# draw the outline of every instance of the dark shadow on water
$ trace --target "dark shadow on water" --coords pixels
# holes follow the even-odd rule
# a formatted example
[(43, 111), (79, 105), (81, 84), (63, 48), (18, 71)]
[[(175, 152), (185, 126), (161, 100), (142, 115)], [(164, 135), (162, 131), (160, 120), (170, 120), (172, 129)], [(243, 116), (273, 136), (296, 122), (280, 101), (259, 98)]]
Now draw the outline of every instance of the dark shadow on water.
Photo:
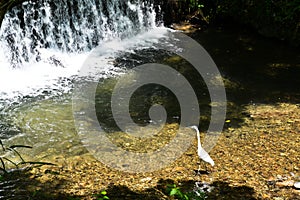
[[(128, 187), (115, 185), (107, 188), (107, 193), (110, 199), (115, 200), (142, 200), (140, 199), (149, 200), (176, 199), (168, 194), (167, 194), (166, 190), (168, 185), (175, 184), (174, 180), (168, 179), (165, 180), (161, 179), (156, 187), (147, 189), (143, 191), (139, 192), (132, 191)], [(232, 187), (227, 182), (217, 182), (213, 182), (212, 185), (215, 188), (209, 193), (207, 193), (207, 198), (205, 199), (212, 200), (216, 200), (220, 199), (225, 200), (259, 200), (254, 197), (255, 193), (253, 188), (246, 186), (242, 186)], [(184, 181), (176, 184), (178, 187), (179, 186), (181, 192), (186, 193), (191, 192), (195, 185), (195, 181)]]
[(268, 104), (275, 105), (279, 103), (285, 103), (300, 104), (300, 48), (289, 46), (284, 42), (263, 37), (259, 35), (252, 30), (247, 28), (229, 24), (217, 25), (204, 31), (198, 31), (189, 35), (205, 48), (214, 60), (224, 78), (228, 102), (227, 113), (227, 117), (231, 122), (224, 127), (239, 127), (244, 121), (244, 119), (250, 116), (247, 112), (245, 106), (256, 104)]
[[(69, 200), (92, 199), (101, 199), (100, 191), (93, 191), (93, 189), (81, 196), (66, 194), (61, 188), (68, 184), (66, 180), (58, 180), (54, 179), (47, 181), (42, 181), (38, 180), (39, 176), (35, 175), (35, 176), (27, 171), (17, 171), (5, 175), (0, 180), (0, 199), (7, 200), (22, 200), (26, 199), (35, 200)], [(172, 200), (176, 199), (167, 192), (168, 185), (176, 185), (182, 193), (187, 194), (193, 191), (196, 181), (192, 180), (186, 181), (175, 181), (171, 179), (160, 179), (156, 186), (143, 190), (132, 190), (126, 186), (115, 183), (109, 185), (104, 189), (110, 200), (167, 200), (165, 199)], [(262, 200), (261, 198), (257, 198), (254, 188), (245, 185), (237, 186), (231, 186), (228, 182), (220, 181), (216, 181), (208, 184), (214, 188), (210, 192), (206, 192), (206, 200)], [(289, 199), (299, 199), (296, 195)], [(44, 173), (56, 173), (50, 171)]]
[(136, 199), (142, 200), (140, 199), (147, 200), (156, 200), (165, 199), (162, 197), (162, 193), (158, 190), (151, 188), (141, 192), (138, 192), (130, 190), (128, 187), (124, 186), (123, 186), (113, 185), (115, 186), (108, 187), (107, 190), (106, 189), (108, 195), (111, 200), (120, 200), (118, 199), (127, 200), (132, 200)]
[(273, 103), (282, 102), (299, 103), (300, 97), (300, 90), (299, 86), (300, 82), (300, 48), (288, 46), (284, 43), (280, 41), (266, 38), (258, 35), (245, 27), (238, 27), (235, 25), (224, 25), (214, 27), (202, 32), (197, 32), (190, 35), (208, 51), (216, 63), (219, 69), (225, 77), (230, 79), (234, 85), (228, 83), (229, 89), (227, 87), (228, 99), (240, 103), (248, 103), (252, 102), (261, 103)]
[[(204, 31), (199, 31), (189, 35), (206, 49), (217, 65), (224, 79), (228, 101), (227, 116), (230, 120), (230, 124), (225, 124), (225, 128), (230, 127), (240, 127), (246, 118), (251, 116), (246, 110), (245, 106), (251, 104), (300, 103), (300, 49), (288, 46), (283, 42), (262, 37), (246, 28), (232, 25), (223, 25), (212, 27)], [(210, 99), (208, 89), (201, 76), (187, 61), (172, 53), (153, 49), (147, 49), (123, 55), (116, 59), (116, 67), (122, 68), (127, 70), (139, 65), (146, 63), (160, 63), (170, 66), (179, 72), (189, 81), (198, 97), (200, 110), (200, 130), (206, 131), (210, 121)], [(148, 125), (150, 119), (148, 113), (150, 107), (154, 104), (159, 104), (163, 106), (167, 109), (168, 115), (167, 123), (180, 122), (180, 109), (179, 104), (174, 97), (172, 93), (165, 88), (161, 87), (146, 85), (135, 92), (130, 101), (130, 110), (131, 116), (134, 122), (142, 126)], [(112, 115), (110, 102), (114, 79), (108, 79), (98, 83), (96, 99), (96, 107), (98, 119), (102, 126), (115, 131), (116, 124)], [(122, 118), (122, 114), (116, 117)]]
[(247, 200), (252, 200), (259, 199), (254, 197), (255, 192), (253, 188), (246, 186), (238, 186), (234, 187), (229, 185), (229, 183), (218, 181), (217, 181), (212, 184), (215, 188), (212, 192), (208, 194), (208, 198), (206, 198), (211, 200), (216, 199), (221, 199), (228, 200), (232, 199)]
[[(58, 190), (60, 186), (66, 183), (64, 180), (46, 180), (42, 182), (38, 180), (38, 176), (32, 174), (27, 170), (16, 170), (18, 171), (11, 172), (3, 175), (0, 181), (0, 199), (7, 200), (24, 200), (28, 199), (33, 200), (55, 200), (59, 199), (68, 200), (77, 200), (82, 199), (78, 196), (72, 195), (62, 193)], [(52, 171), (46, 171), (43, 173), (57, 173)]]

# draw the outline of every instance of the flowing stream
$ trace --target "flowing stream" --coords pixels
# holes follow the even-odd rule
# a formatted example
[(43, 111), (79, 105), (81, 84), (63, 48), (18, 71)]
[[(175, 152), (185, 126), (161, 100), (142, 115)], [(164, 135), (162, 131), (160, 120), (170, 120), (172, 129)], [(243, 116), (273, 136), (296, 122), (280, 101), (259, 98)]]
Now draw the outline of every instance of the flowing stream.
[[(0, 33), (1, 42), (0, 59), (1, 65), (0, 90), (2, 98), (6, 96), (10, 98), (17, 96), (23, 96), (35, 93), (42, 88), (53, 86), (58, 78), (68, 78), (77, 73), (88, 53), (94, 48), (102, 45), (108, 41), (115, 41), (114, 46), (127, 46), (118, 42), (122, 43), (122, 39), (131, 38), (138, 34), (144, 33), (153, 29), (156, 27), (156, 13), (153, 5), (139, 2), (133, 3), (122, 1), (116, 1), (89, 0), (80, 2), (74, 1), (60, 1), (53, 0), (49, 1), (39, 1), (39, 3), (24, 3), (20, 6), (7, 13), (3, 22)], [(61, 88), (56, 84), (59, 89), (66, 89), (64, 84)]]
[(26, 2), (7, 13), (1, 27), (0, 36), (0, 138), (5, 145), (19, 144), (30, 145), (34, 148), (23, 153), (31, 159), (39, 160), (48, 156), (60, 154), (69, 155), (78, 155), (85, 152), (76, 134), (72, 111), (72, 90), (73, 84), (82, 65), (93, 49), (101, 50), (98, 55), (101, 66), (99, 77), (105, 79), (126, 71), (126, 67), (118, 66), (116, 59), (120, 56), (120, 52), (134, 55), (134, 51), (149, 49), (162, 38), (164, 38), (167, 29), (161, 26), (159, 6), (154, 6), (151, 1), (95, 0), (78, 1), (74, 0), (45, 0), (36, 2)]
[[(84, 154), (87, 150), (82, 146), (75, 128), (72, 106), (72, 93), (74, 89), (74, 84), (78, 79), (78, 74), (84, 63), (91, 54), (97, 55), (99, 84), (95, 100), (98, 119), (102, 126), (113, 132), (110, 128), (115, 126), (110, 110), (110, 100), (117, 76), (125, 73), (136, 66), (146, 63), (161, 63), (172, 66), (190, 81), (198, 97), (201, 114), (201, 129), (209, 124), (210, 117), (210, 98), (205, 83), (201, 82), (201, 76), (194, 71), (189, 63), (178, 56), (159, 49), (164, 44), (168, 45), (168, 34), (170, 30), (162, 26), (160, 8), (149, 1), (97, 0), (44, 0), (37, 2), (24, 3), (7, 13), (0, 29), (0, 138), (5, 145), (21, 144), (33, 146), (33, 149), (23, 150), (22, 153), (27, 160), (34, 160), (55, 161), (55, 156), (61, 155), (65, 157)], [(234, 102), (228, 116), (232, 123), (238, 125), (244, 117), (237, 110), (238, 106), (254, 102), (280, 102), (299, 101), (299, 57), (297, 49), (291, 48), (283, 44), (262, 38), (254, 34), (233, 29), (212, 28), (202, 32), (197, 32), (194, 36), (211, 54), (224, 74), (228, 74), (229, 79), (225, 81), (229, 101)], [(143, 125), (149, 123), (148, 111), (151, 105), (158, 103), (164, 106), (168, 112), (168, 122), (178, 122), (180, 118), (180, 109), (173, 93), (157, 85), (151, 88), (147, 86), (139, 90), (133, 95), (131, 113), (134, 122)], [(122, 138), (124, 134), (116, 132), (116, 143), (125, 143), (131, 138)], [(142, 150), (146, 147), (155, 147), (151, 142), (135, 144)], [(165, 140), (152, 140), (162, 147), (172, 136), (168, 136)]]

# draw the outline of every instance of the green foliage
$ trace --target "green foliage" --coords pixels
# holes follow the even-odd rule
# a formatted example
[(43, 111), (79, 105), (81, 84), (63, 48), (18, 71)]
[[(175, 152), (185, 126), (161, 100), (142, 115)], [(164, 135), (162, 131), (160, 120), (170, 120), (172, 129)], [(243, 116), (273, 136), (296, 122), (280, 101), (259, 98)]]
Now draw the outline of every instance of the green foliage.
[[(163, 6), (163, 10), (170, 9), (173, 11), (168, 11), (165, 19), (170, 21), (169, 24), (184, 20), (189, 20), (191, 16), (210, 22), (226, 20), (236, 21), (240, 24), (244, 24), (252, 27), (258, 31), (261, 34), (268, 37), (272, 37), (286, 40), (290, 42), (294, 45), (300, 45), (300, 0), (245, 0), (183, 0), (179, 1), (166, 1), (168, 5)], [(201, 20), (197, 21), (201, 23)]]
[(189, 200), (189, 197), (181, 191), (179, 187), (178, 187), (174, 184), (170, 185), (168, 185), (167, 188), (167, 193), (171, 196), (173, 196), (181, 200)]
[[(250, 22), (257, 19), (266, 20), (273, 23), (275, 22), (280, 23), (279, 26), (282, 23), (298, 23), (297, 19), (299, 20), (300, 14), (299, 16), (300, 6), (300, 0), (290, 0), (292, 1), (280, 0), (276, 1), (270, 0), (255, 0), (251, 1), (227, 0), (223, 0), (221, 1), (215, 0), (215, 2), (218, 7), (218, 13), (221, 13), (238, 17), (243, 17), (242, 19)], [(247, 20), (246, 17), (250, 17)], [(295, 20), (297, 21), (290, 21)]]
[(191, 0), (186, 2), (189, 2), (189, 7), (193, 9), (199, 9), (204, 7), (204, 5), (202, 1), (203, 0)]
[(292, 1), (286, 2), (281, 1), (269, 3), (272, 7), (273, 6), (274, 11), (272, 9), (271, 12), (273, 11), (274, 12), (273, 16), (274, 21), (277, 22), (284, 23), (288, 23), (292, 20), (297, 20), (297, 18), (300, 19), (299, 16), (300, 18), (299, 12), (300, 14), (300, 2), (299, 0), (295, 1), (296, 0)]
[(273, 0), (242, 0), (244, 1), (236, 0), (214, 0), (217, 7), (216, 11), (216, 15), (223, 17), (230, 17), (243, 24), (247, 24), (253, 27), (257, 30), (262, 34), (266, 36), (279, 38), (300, 43), (299, 37), (300, 35), (300, 0), (288, 0), (290, 1), (282, 0), (275, 1)]
[(107, 192), (104, 190), (102, 191), (98, 194), (93, 195), (98, 199), (96, 200), (107, 200), (111, 199), (107, 196)]
[(171, 185), (167, 185), (166, 193), (171, 196), (173, 196), (178, 199), (181, 200), (205, 200), (207, 197), (208, 196), (204, 193), (200, 193), (200, 196), (193, 192), (188, 192), (186, 193), (182, 192), (180, 188), (174, 184), (169, 184)]

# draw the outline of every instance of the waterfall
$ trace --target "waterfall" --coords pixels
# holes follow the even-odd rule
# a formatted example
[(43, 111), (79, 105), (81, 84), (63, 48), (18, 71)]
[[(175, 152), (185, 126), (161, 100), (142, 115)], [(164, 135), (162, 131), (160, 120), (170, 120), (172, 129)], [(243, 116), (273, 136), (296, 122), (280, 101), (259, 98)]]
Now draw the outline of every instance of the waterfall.
[[(145, 33), (156, 28), (159, 23), (159, 6), (154, 6), (152, 0), (80, 0), (41, 0), (39, 1), (28, 1), (19, 6), (15, 7), (6, 14), (0, 30), (0, 89), (1, 99), (5, 94), (14, 93), (14, 95), (23, 96), (32, 92), (31, 87), (52, 87), (59, 84), (50, 81), (63, 77), (67, 77), (75, 74), (89, 52), (94, 48), (102, 45), (110, 41), (121, 41), (140, 34)], [(64, 88), (66, 84), (61, 84), (60, 88)]]
[(85, 0), (81, 1), (71, 0), (44, 0), (36, 2), (27, 2), (11, 10), (5, 17), (0, 34), (3, 49), (6, 49), (5, 53), (7, 58), (12, 65), (16, 67), (25, 62), (40, 61), (41, 57), (40, 49), (47, 48), (54, 49), (58, 49), (64, 52), (78, 52), (87, 51), (98, 45), (102, 42), (114, 38), (124, 38), (129, 37), (147, 29), (155, 27), (155, 21), (156, 15), (153, 5), (150, 3), (136, 1), (132, 4), (130, 1), (118, 0)]

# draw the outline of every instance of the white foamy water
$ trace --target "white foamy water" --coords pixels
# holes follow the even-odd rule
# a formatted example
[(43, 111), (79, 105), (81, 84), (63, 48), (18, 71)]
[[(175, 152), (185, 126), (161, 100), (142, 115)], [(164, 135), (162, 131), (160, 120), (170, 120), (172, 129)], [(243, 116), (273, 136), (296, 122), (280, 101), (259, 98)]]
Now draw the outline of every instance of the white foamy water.
[(111, 74), (116, 73), (119, 69), (114, 69), (112, 62), (119, 51), (130, 51), (134, 48), (149, 48), (154, 43), (158, 42), (159, 38), (164, 36), (166, 29), (156, 27), (156, 14), (153, 5), (140, 2), (132, 3), (120, 0), (108, 1), (103, 1), (99, 0), (78, 2), (74, 0), (66, 1), (53, 0), (35, 3), (31, 2), (23, 4), (6, 15), (0, 30), (0, 99), (5, 100), (17, 99), (27, 96), (36, 96), (44, 92), (61, 93), (68, 92), (72, 87), (72, 79), (76, 77), (81, 67), (92, 50), (96, 48), (97, 56), (97, 61), (101, 63), (101, 69), (102, 74)]
[[(55, 54), (60, 54), (54, 58), (61, 64), (57, 66), (49, 59), (42, 61), (34, 63), (26, 63), (20, 68), (12, 68), (9, 63), (1, 61), (0, 74), (0, 90), (1, 98), (8, 99), (30, 95), (38, 95), (38, 91), (43, 92), (43, 89), (54, 89), (62, 91), (66, 91), (70, 88), (66, 85), (60, 85), (58, 81), (62, 78), (69, 78), (76, 74), (85, 59), (88, 54), (70, 54), (70, 55), (57, 52)], [(45, 50), (44, 54), (51, 53), (53, 52)]]
[[(0, 99), (8, 99), (21, 98), (24, 96), (35, 96), (41, 94), (46, 90), (60, 92), (60, 93), (67, 92), (72, 88), (71, 80), (75, 78), (83, 64), (91, 54), (91, 52), (71, 53), (62, 52), (58, 50), (44, 49), (40, 49), (42, 57), (40, 62), (24, 63), (20, 68), (12, 68), (9, 62), (5, 62), (4, 54), (1, 53), (0, 82)], [(153, 45), (166, 36), (168, 29), (162, 27), (158, 27), (132, 37), (121, 40), (120, 38), (104, 42), (97, 47), (92, 52), (96, 57), (98, 72), (100, 72), (105, 79), (105, 75), (114, 74), (120, 72), (120, 69), (115, 69), (112, 63), (115, 57), (121, 52), (132, 52), (136, 50), (155, 47)]]

